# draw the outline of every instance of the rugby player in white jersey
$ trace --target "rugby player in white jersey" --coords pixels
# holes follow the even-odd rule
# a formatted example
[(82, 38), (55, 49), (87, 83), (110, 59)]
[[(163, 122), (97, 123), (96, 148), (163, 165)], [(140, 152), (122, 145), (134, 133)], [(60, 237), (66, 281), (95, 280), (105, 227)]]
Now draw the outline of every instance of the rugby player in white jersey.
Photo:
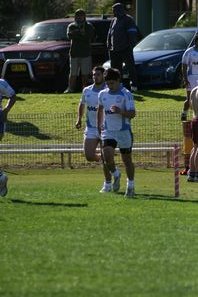
[(184, 103), (183, 110), (181, 116), (181, 120), (183, 121), (187, 120), (187, 113), (189, 109), (190, 94), (193, 88), (197, 86), (198, 84), (198, 34), (197, 32), (194, 41), (194, 45), (186, 50), (183, 55), (182, 60), (182, 68), (183, 78), (186, 89), (187, 96), (185, 101)]
[(106, 164), (114, 179), (113, 186), (113, 191), (116, 192), (120, 189), (120, 182), (121, 174), (115, 163), (114, 156), (116, 147), (120, 148), (121, 157), (125, 167), (127, 178), (127, 182), (125, 194), (125, 197), (129, 198), (134, 196), (134, 165), (132, 162), (132, 153), (133, 137), (131, 127), (131, 119), (135, 117), (135, 106), (133, 96), (129, 91), (120, 84), (120, 72), (116, 69), (110, 68), (104, 72), (104, 77), (108, 87), (99, 93), (99, 103), (97, 115), (97, 121), (98, 129), (101, 134), (103, 149), (103, 155), (105, 163)]
[[(5, 129), (5, 125), (7, 118), (7, 116), (9, 112), (15, 103), (16, 99), (15, 91), (12, 88), (4, 79), (0, 79), (0, 141), (1, 141), (4, 135)], [(7, 193), (7, 182), (8, 178), (4, 172), (0, 168), (0, 196), (5, 196)], [(8, 100), (7, 104), (6, 104), (4, 108), (2, 102), (4, 97), (6, 97)]]
[[(182, 67), (183, 79), (186, 90), (186, 98), (183, 105), (183, 109), (181, 115), (181, 121), (183, 121), (183, 130), (186, 132), (189, 126), (190, 128), (189, 123), (185, 122), (187, 121), (187, 116), (190, 104), (189, 105), (190, 100), (190, 96), (192, 89), (198, 85), (198, 34), (196, 33), (194, 40), (194, 45), (187, 49), (184, 53), (182, 57)], [(184, 160), (185, 168), (179, 172), (182, 175), (187, 175), (189, 168), (189, 164), (190, 154), (192, 147), (192, 142), (190, 142), (187, 150), (184, 154)]]
[[(84, 88), (82, 94), (78, 108), (78, 117), (76, 123), (76, 128), (79, 129), (82, 127), (82, 118), (85, 112), (85, 106), (86, 108), (86, 127), (84, 133), (84, 150), (86, 159), (90, 162), (101, 162), (101, 154), (96, 151), (97, 147), (101, 140), (96, 125), (96, 116), (98, 105), (98, 95), (100, 91), (106, 87), (103, 75), (105, 69), (101, 66), (95, 66), (92, 72), (93, 84)], [(110, 192), (112, 187), (111, 182), (111, 175), (105, 164), (103, 164), (103, 170), (105, 179), (104, 184), (100, 192)]]

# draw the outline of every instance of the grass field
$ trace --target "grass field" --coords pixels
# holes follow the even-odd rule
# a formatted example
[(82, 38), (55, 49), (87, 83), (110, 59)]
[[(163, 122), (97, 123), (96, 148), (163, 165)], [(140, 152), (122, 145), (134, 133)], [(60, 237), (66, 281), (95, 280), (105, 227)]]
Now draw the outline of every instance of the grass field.
[[(56, 113), (65, 112), (70, 112), (72, 113), (77, 111), (77, 108), (81, 94), (18, 94), (18, 100), (11, 112), (12, 113), (30, 113), (53, 112), (58, 112)], [(181, 110), (185, 96), (185, 89), (166, 89), (164, 90), (141, 90), (137, 92), (134, 96), (137, 110), (147, 111), (152, 110), (152, 111), (173, 110)]]
[(102, 174), (100, 169), (79, 169), (75, 170), (9, 171), (9, 193), (6, 198), (0, 198), (0, 296), (5, 297), (55, 297), (85, 297), (89, 296), (114, 297), (196, 297), (198, 292), (198, 255), (197, 251), (198, 241), (198, 224), (197, 215), (198, 211), (197, 184), (187, 183), (183, 176), (180, 180), (180, 199), (174, 199), (173, 174), (172, 169), (168, 170), (152, 169), (145, 170), (137, 168), (136, 177), (136, 198), (128, 200), (123, 198), (125, 186), (125, 176), (123, 171), (120, 194), (112, 194), (103, 195), (98, 192), (102, 183)]
[[(198, 222), (197, 218), (198, 208), (197, 183), (187, 183), (185, 177), (180, 177), (180, 195), (179, 199), (174, 199), (174, 176), (173, 169), (163, 169), (155, 168), (146, 170), (137, 168), (136, 173), (136, 195), (134, 199), (127, 200), (123, 198), (125, 187), (125, 176), (123, 171), (120, 193), (103, 195), (99, 191), (103, 181), (102, 172), (99, 168), (92, 169), (56, 170), (51, 168), (47, 170), (16, 170), (12, 169), (8, 172), (9, 180), (9, 192), (5, 199), (0, 197), (0, 297), (121, 297), (197, 297), (198, 291), (198, 255), (197, 251), (198, 241)], [(65, 95), (61, 94), (18, 94), (18, 100), (11, 112), (12, 114), (43, 113), (73, 113), (77, 111), (80, 94)], [(156, 90), (138, 91), (135, 97), (137, 111), (178, 111), (182, 109), (185, 93), (183, 89), (171, 90)]]

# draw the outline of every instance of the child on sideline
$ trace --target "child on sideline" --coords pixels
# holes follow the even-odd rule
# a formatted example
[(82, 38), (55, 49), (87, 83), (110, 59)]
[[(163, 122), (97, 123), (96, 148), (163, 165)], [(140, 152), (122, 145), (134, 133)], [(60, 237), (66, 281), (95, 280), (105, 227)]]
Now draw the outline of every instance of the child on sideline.
[(191, 123), (191, 130), (193, 145), (193, 149), (192, 147), (190, 158), (190, 162), (189, 167), (190, 167), (187, 179), (187, 181), (192, 182), (198, 182), (198, 87), (196, 87), (191, 91), (190, 98), (190, 105), (193, 111), (193, 117)]

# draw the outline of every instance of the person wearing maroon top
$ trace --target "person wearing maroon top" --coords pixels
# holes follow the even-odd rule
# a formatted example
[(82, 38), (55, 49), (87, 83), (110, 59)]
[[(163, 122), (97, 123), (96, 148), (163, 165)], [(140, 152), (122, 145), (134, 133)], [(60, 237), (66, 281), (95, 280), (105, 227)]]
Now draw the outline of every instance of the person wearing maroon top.
[(190, 105), (193, 111), (193, 117), (191, 123), (191, 130), (193, 143), (193, 147), (191, 151), (190, 160), (190, 168), (188, 174), (187, 181), (192, 182), (198, 182), (198, 86), (191, 91), (190, 98)]

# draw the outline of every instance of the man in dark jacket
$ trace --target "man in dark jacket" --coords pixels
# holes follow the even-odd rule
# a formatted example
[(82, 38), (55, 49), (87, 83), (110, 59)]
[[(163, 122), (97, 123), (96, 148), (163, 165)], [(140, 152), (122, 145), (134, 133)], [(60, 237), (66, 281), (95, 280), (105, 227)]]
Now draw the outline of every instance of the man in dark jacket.
[(139, 30), (135, 23), (134, 19), (129, 15), (125, 13), (124, 7), (122, 3), (117, 3), (112, 6), (114, 17), (111, 23), (108, 34), (107, 41), (107, 45), (109, 52), (110, 59), (112, 68), (117, 68), (122, 74), (122, 65), (124, 62), (129, 72), (129, 78), (131, 82), (131, 90), (133, 91), (137, 90), (137, 78), (134, 60), (133, 53), (133, 48), (137, 42), (139, 34)]

